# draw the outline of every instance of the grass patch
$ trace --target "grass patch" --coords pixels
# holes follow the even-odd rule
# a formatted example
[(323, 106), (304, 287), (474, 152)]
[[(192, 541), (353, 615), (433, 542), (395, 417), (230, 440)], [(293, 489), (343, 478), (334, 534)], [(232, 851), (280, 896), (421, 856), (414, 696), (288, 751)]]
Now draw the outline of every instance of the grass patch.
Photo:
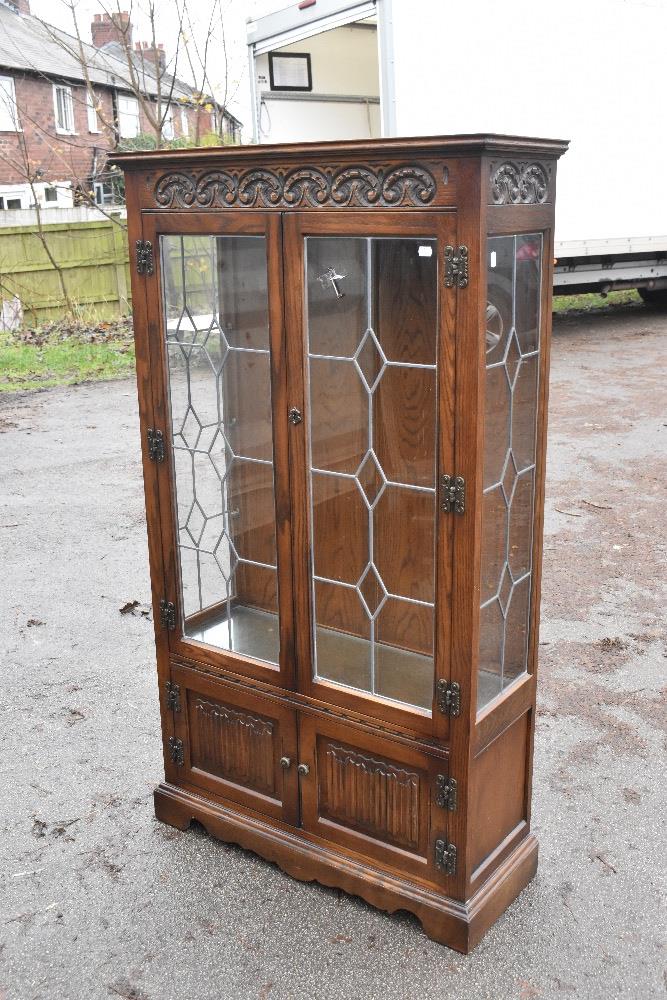
[[(93, 324), (86, 324), (80, 321), (58, 321), (39, 327), (13, 332), (0, 332), (0, 392), (26, 391), (91, 381), (100, 381), (133, 375), (135, 368), (135, 358), (131, 319), (125, 318), (112, 322)], [(641, 304), (642, 300), (635, 290), (611, 292), (605, 297), (595, 293), (567, 296), (553, 296), (553, 310), (556, 315), (594, 312)]]
[(112, 323), (102, 323), (92, 326), (61, 321), (39, 328), (0, 333), (0, 392), (14, 392), (111, 379), (131, 375), (136, 367), (130, 320), (123, 319)]
[(553, 313), (557, 315), (572, 312), (592, 312), (622, 306), (642, 304), (642, 300), (635, 288), (627, 290), (613, 291), (604, 296), (598, 293), (590, 293), (574, 295), (553, 295)]

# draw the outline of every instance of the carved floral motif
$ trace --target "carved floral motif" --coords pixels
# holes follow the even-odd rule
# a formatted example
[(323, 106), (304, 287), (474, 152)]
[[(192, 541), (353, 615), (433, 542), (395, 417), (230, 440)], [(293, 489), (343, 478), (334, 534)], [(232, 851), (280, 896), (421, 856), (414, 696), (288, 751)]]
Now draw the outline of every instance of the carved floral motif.
[(410, 165), (385, 169), (357, 165), (339, 168), (300, 167), (288, 170), (280, 169), (255, 168), (244, 171), (215, 169), (199, 175), (178, 171), (163, 175), (156, 184), (154, 194), (157, 205), (166, 208), (222, 208), (232, 206), (260, 208), (283, 207), (317, 207), (330, 203), (341, 206), (416, 206), (429, 204), (436, 195), (436, 183), (430, 172), (421, 166)]
[(491, 182), (490, 187), (491, 203), (497, 205), (541, 204), (547, 201), (549, 190), (550, 168), (543, 164), (536, 162), (527, 163), (506, 161), (499, 165), (491, 164)]

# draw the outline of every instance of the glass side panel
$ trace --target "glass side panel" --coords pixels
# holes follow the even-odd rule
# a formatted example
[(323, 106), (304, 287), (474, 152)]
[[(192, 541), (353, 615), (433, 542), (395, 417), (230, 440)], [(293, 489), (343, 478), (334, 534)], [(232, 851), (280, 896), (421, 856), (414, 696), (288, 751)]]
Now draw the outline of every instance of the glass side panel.
[(490, 237), (488, 243), (484, 459), (484, 490), (482, 512), (482, 559), (478, 697), (479, 711), (527, 669), (529, 630), (539, 351), (542, 235)]
[(264, 236), (161, 236), (161, 244), (166, 345), (174, 465), (183, 637), (275, 664), (279, 661), (278, 595), (274, 491), (266, 245)]
[(435, 240), (349, 237), (307, 237), (305, 241), (309, 401), (309, 473), (311, 525), (314, 678), (429, 711), (433, 697), (436, 476), (437, 253)]

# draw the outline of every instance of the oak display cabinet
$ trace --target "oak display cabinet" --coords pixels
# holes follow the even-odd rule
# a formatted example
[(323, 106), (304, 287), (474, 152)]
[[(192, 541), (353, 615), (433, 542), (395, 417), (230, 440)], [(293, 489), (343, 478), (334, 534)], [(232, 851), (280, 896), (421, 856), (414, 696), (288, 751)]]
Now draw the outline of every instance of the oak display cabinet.
[(411, 910), (431, 937), (465, 953), (518, 894), (536, 871), (537, 844), (529, 826), (537, 650), (556, 167), (564, 142), (497, 136), (457, 137), (127, 153), (114, 159), (125, 170), (141, 423), (166, 777), (154, 795), (157, 817), (184, 830), (195, 818), (213, 835), (252, 850), (298, 878), (339, 887), (387, 911)]

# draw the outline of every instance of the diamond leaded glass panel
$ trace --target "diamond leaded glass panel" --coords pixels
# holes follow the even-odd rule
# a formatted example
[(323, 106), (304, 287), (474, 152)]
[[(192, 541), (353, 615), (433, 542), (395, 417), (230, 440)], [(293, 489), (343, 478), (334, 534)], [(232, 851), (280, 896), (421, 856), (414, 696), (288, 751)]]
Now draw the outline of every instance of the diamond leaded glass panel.
[(527, 669), (529, 632), (538, 383), (542, 241), (541, 234), (489, 238), (488, 243), (484, 451), (484, 490), (482, 510), (482, 565), (478, 691), (478, 710), (484, 707)]
[(309, 402), (309, 481), (311, 508), (312, 608), (315, 679), (430, 711), (433, 689), (436, 471), (437, 258), (435, 240), (347, 237), (306, 237), (306, 287)]
[(264, 236), (161, 236), (166, 347), (174, 470), (183, 636), (277, 665), (279, 658), (278, 595), (274, 490), (266, 246)]

